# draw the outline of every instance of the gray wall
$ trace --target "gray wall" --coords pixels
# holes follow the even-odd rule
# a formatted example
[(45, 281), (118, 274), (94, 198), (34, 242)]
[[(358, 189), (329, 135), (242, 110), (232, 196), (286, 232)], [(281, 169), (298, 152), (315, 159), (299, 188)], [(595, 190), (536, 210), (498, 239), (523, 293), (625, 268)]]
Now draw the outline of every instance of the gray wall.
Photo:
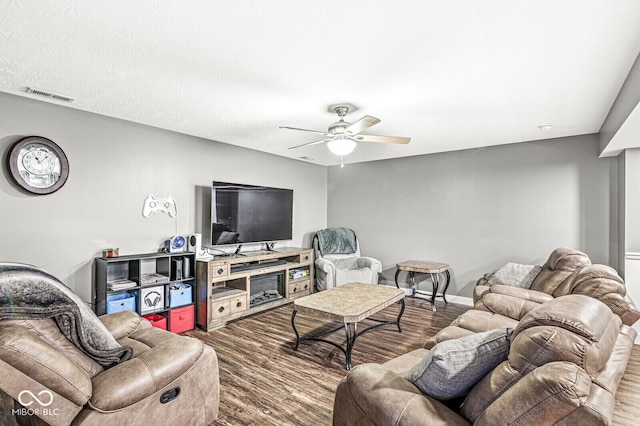
[(597, 134), (582, 136), (357, 164), (328, 168), (328, 226), (352, 226), (359, 238), (363, 254), (381, 259), (385, 270), (383, 280), (392, 281), (396, 263), (405, 260), (431, 260), (449, 263), (452, 270), (452, 283), (448, 293), (469, 297), (476, 280), (486, 272), (496, 269), (509, 261), (521, 263), (543, 263), (555, 247), (566, 246), (585, 251), (594, 262), (617, 266), (618, 256), (617, 229), (617, 158), (598, 158), (599, 142)]
[[(294, 240), (277, 246), (310, 246), (309, 234), (326, 226), (326, 168), (238, 147), (175, 133), (16, 96), (0, 93), (0, 148), (3, 164), (3, 177), (0, 181), (0, 260), (35, 264), (46, 269), (64, 281), (87, 302), (92, 298), (92, 258), (101, 255), (103, 248), (118, 247), (121, 254), (156, 252), (164, 239), (177, 233), (189, 233), (201, 227), (197, 193), (215, 180), (260, 184), (294, 189)], [(7, 153), (12, 144), (23, 137), (33, 135), (43, 136), (51, 139), (63, 148), (70, 162), (70, 176), (65, 186), (56, 193), (46, 196), (27, 195), (14, 184), (6, 170)], [(177, 201), (178, 216), (175, 220), (164, 214), (156, 214), (146, 219), (141, 215), (144, 200), (149, 193), (159, 197), (172, 195)]]
[[(382, 280), (392, 281), (395, 263), (411, 259), (439, 260), (451, 264), (453, 281), (450, 293), (469, 297), (474, 281), (485, 272), (500, 267), (506, 262), (542, 263), (553, 248), (563, 245), (585, 250), (595, 262), (618, 266), (618, 167), (616, 158), (598, 159), (599, 145), (595, 135), (509, 145), (326, 168), (211, 141), (0, 93), (0, 143), (4, 179), (0, 179), (0, 259), (40, 265), (67, 283), (87, 302), (91, 297), (91, 269), (93, 259), (106, 247), (119, 247), (122, 255), (155, 251), (165, 238), (176, 233), (188, 233), (200, 228), (201, 208), (197, 195), (215, 179), (294, 188), (294, 238), (285, 245), (308, 246), (310, 233), (326, 226), (351, 226), (358, 232), (364, 254), (380, 258), (386, 270)], [(71, 173), (68, 183), (55, 194), (39, 197), (26, 194), (15, 187), (7, 173), (6, 156), (11, 144), (27, 135), (46, 136), (61, 145), (69, 157)], [(146, 220), (140, 213), (146, 195), (174, 196), (180, 212), (176, 220), (157, 213)]]

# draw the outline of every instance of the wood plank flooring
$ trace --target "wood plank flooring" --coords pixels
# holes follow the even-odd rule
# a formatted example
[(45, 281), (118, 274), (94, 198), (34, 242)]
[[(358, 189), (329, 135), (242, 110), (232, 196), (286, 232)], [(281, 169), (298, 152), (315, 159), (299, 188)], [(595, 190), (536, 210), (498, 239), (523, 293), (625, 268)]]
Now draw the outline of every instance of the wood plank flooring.
[[(196, 330), (184, 334), (201, 339), (216, 350), (219, 360), (221, 387), (220, 413), (213, 425), (295, 425), (314, 426), (331, 424), (334, 393), (337, 384), (346, 374), (342, 352), (328, 344), (320, 342), (302, 342), (298, 351), (293, 351), (295, 337), (290, 324), (292, 305), (287, 305), (234, 322), (221, 329), (208, 332)], [(401, 354), (422, 346), (427, 339), (470, 307), (437, 301), (438, 312), (432, 313), (429, 302), (419, 299), (406, 298), (406, 311), (401, 322), (402, 334), (393, 326), (385, 326), (364, 334), (357, 339), (353, 352), (353, 365), (372, 361), (381, 363)], [(614, 425), (637, 425), (640, 417), (640, 347), (636, 344), (626, 372), (619, 386), (614, 417)], [(301, 333), (328, 328), (328, 323), (298, 313), (296, 325)], [(398, 312), (398, 306), (392, 306), (374, 316), (378, 318), (394, 319)], [(344, 333), (338, 331), (330, 340), (340, 344), (344, 341)]]
[(616, 401), (613, 420), (613, 425), (636, 426), (640, 423), (640, 345), (636, 344), (633, 348), (625, 373), (619, 385), (616, 395)]

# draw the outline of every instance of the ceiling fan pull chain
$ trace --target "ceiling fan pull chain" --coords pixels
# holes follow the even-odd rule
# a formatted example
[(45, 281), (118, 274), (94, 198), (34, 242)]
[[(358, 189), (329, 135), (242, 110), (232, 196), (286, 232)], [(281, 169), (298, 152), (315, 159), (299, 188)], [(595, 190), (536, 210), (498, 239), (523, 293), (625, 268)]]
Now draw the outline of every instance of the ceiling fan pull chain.
[(344, 156), (341, 155), (340, 158), (341, 163), (340, 166), (342, 169), (344, 166)]

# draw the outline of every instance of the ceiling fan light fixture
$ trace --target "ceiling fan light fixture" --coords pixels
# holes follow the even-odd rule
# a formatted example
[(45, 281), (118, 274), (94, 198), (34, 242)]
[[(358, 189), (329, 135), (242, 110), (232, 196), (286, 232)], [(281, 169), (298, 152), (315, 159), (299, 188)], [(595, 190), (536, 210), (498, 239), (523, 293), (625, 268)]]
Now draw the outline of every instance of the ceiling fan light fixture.
[(330, 141), (326, 144), (331, 152), (336, 155), (343, 156), (352, 153), (356, 146), (356, 142), (350, 139), (337, 139)]
[(293, 149), (315, 145), (321, 143), (327, 143), (330, 152), (341, 157), (352, 153), (356, 146), (357, 142), (370, 142), (400, 144), (408, 144), (412, 138), (404, 137), (372, 135), (362, 135), (361, 133), (380, 122), (380, 119), (367, 115), (352, 123), (348, 122), (344, 120), (345, 115), (354, 107), (350, 105), (342, 104), (330, 106), (330, 111), (335, 113), (339, 116), (339, 121), (331, 124), (326, 132), (286, 126), (280, 126), (280, 128), (307, 132), (324, 135), (324, 139), (314, 141), (291, 147), (288, 149)]

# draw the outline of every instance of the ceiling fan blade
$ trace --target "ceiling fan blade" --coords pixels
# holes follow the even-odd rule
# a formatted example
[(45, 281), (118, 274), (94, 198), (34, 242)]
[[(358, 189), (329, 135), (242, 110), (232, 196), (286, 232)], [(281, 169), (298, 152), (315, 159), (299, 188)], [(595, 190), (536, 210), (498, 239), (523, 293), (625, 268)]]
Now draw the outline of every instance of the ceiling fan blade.
[(294, 149), (302, 147), (315, 145), (323, 142), (331, 140), (332, 139), (321, 139), (323, 140), (319, 140), (306, 143), (288, 148), (289, 149)]
[(412, 138), (404, 137), (390, 136), (368, 135), (359, 135), (354, 137), (357, 141), (366, 142), (379, 142), (383, 143), (404, 144), (408, 144)]
[(354, 135), (358, 134), (381, 121), (380, 119), (367, 115), (358, 120), (345, 129), (345, 132), (349, 132)]
[(320, 134), (327, 136), (331, 136), (328, 133), (320, 131), (305, 129), (292, 127), (286, 126), (279, 126), (279, 128), (284, 129), (294, 130), (301, 131), (309, 132), (313, 133)]

